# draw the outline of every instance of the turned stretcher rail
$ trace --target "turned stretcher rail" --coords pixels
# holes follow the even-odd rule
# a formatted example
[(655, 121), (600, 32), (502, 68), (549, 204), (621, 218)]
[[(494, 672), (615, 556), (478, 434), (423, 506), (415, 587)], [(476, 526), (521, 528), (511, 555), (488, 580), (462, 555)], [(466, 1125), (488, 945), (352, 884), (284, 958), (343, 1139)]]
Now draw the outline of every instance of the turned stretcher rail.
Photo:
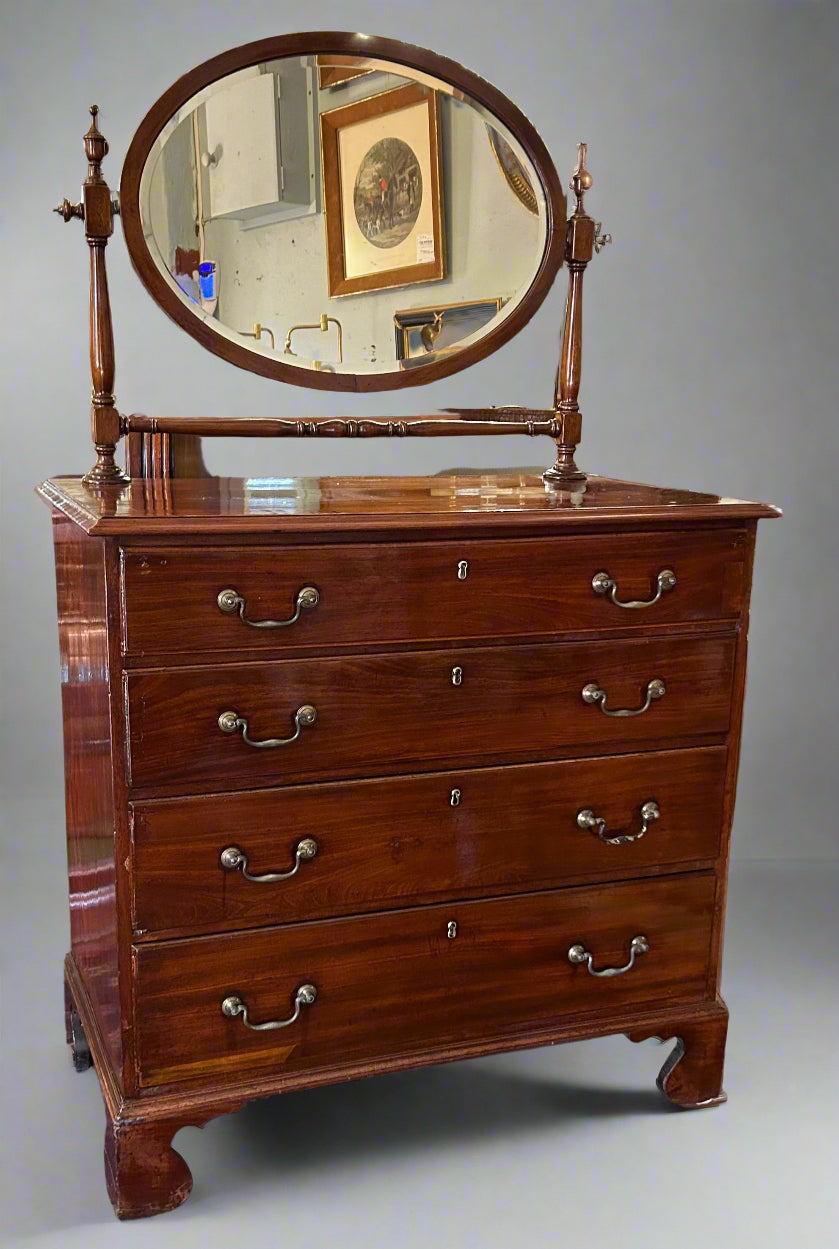
[(193, 434), (202, 436), (287, 437), (368, 437), (520, 435), (559, 437), (561, 423), (552, 412), (533, 411), (529, 416), (526, 410), (514, 419), (501, 417), (473, 418), (469, 416), (425, 416), (398, 418), (217, 418), (146, 416), (139, 413), (120, 417), (121, 434), (140, 433)]

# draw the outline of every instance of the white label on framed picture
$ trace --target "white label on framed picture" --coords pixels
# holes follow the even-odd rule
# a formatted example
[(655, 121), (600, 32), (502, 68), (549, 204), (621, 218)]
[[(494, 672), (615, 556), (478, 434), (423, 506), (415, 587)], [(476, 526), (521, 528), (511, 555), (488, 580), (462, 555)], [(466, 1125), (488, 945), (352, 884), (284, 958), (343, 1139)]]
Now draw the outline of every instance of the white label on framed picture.
[(418, 233), (416, 240), (416, 262), (434, 261), (435, 256), (434, 238), (432, 233)]

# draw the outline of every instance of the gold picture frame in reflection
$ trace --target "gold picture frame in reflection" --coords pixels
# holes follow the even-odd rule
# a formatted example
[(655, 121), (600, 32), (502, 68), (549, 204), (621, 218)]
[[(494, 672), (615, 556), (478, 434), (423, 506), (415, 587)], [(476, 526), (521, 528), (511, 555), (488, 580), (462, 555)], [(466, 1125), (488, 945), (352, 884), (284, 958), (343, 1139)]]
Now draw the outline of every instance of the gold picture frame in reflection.
[(405, 369), (459, 349), (461, 341), (486, 326), (500, 311), (505, 301), (502, 296), (493, 299), (461, 302), (400, 310), (394, 313), (396, 357)]
[(493, 127), (487, 123), (488, 139), (500, 171), (511, 190), (522, 205), (531, 213), (538, 216), (538, 201), (530, 179), (522, 163), (507, 140)]
[(316, 55), (315, 59), (318, 75), (318, 88), (324, 90), (376, 72), (374, 68), (359, 68), (359, 60), (358, 56), (331, 54), (329, 55)]
[(392, 288), (443, 279), (447, 273), (442, 205), (439, 105), (437, 91), (423, 84), (413, 83), (320, 114), (327, 263), (328, 295), (334, 297)]

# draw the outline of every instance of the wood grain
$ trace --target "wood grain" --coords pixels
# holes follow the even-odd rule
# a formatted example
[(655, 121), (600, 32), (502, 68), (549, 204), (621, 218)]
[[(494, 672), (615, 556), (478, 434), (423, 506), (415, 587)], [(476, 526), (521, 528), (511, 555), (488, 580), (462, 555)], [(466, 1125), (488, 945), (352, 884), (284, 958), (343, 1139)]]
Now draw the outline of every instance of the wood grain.
[[(240, 653), (244, 650), (281, 655), (299, 650), (360, 642), (366, 644), (556, 634), (738, 618), (744, 590), (745, 530), (657, 533), (588, 537), (502, 541), (465, 539), (460, 542), (326, 545), (302, 552), (293, 547), (127, 547), (123, 549), (124, 649), (134, 656), (191, 657), (197, 650)], [(287, 628), (251, 628), (235, 614), (224, 614), (218, 607), (218, 592), (230, 586), (245, 600), (248, 620), (287, 619), (293, 615), (298, 591), (305, 585), (318, 589), (320, 602)], [(618, 583), (620, 599), (652, 599), (661, 570), (674, 570), (678, 583), (651, 608), (624, 610), (593, 590), (592, 577), (605, 569)], [(461, 560), (467, 564), (465, 580), (457, 577)]]
[[(137, 1126), (161, 1124), (163, 1141), (170, 1140), (173, 1126), (200, 1125), (212, 1117), (238, 1110), (247, 1101), (294, 1089), (319, 1087), (330, 1083), (471, 1058), (491, 1052), (498, 1053), (601, 1036), (614, 1032), (637, 1033), (653, 1036), (670, 1036), (728, 1013), (721, 999), (702, 1000), (690, 1005), (658, 1003), (572, 1018), (559, 1017), (550, 1024), (526, 1026), (513, 1033), (495, 1037), (490, 1047), (485, 1040), (468, 1039), (455, 1042), (430, 1042), (420, 1050), (393, 1049), (386, 1057), (370, 1061), (342, 1057), (329, 1067), (299, 1071), (289, 1070), (283, 1065), (239, 1072), (238, 1078), (212, 1077), (143, 1089), (137, 1097), (121, 1097), (84, 988), (70, 954), (64, 967), (88, 1036), (109, 1117)], [(140, 1171), (135, 1172), (132, 1188), (137, 1210), (150, 1215), (168, 1207), (156, 1171), (155, 1153), (151, 1150), (146, 1153), (150, 1170), (145, 1179)], [(167, 1164), (166, 1169), (179, 1189), (183, 1175)], [(161, 1203), (157, 1208), (149, 1201), (141, 1208), (145, 1195)]]
[(171, 1139), (184, 1124), (178, 1120), (166, 1122), (161, 1120), (148, 1123), (113, 1120), (107, 1116), (104, 1151), (106, 1185), (116, 1216), (122, 1220), (146, 1217), (176, 1208), (188, 1197), (192, 1187), (192, 1175), (182, 1156), (172, 1148)]
[[(720, 747), (568, 762), (460, 771), (133, 804), (134, 930), (166, 936), (351, 914), (421, 903), (555, 887), (587, 879), (622, 878), (703, 861), (708, 866), (718, 855), (726, 751)], [(318, 842), (318, 853), (289, 880), (259, 885), (221, 867), (220, 852), (232, 843), (246, 852), (250, 874), (291, 870), (297, 843), (308, 836)], [(607, 822), (609, 835), (639, 831), (641, 806), (652, 799), (660, 805), (661, 817), (641, 840), (620, 846), (605, 845), (596, 834), (579, 828), (576, 817), (581, 808), (593, 808)], [(458, 806), (451, 805), (452, 790), (458, 790)]]
[[(394, 1049), (421, 1049), (424, 1043), (503, 1035), (525, 1026), (664, 999), (673, 1002), (699, 1001), (704, 993), (716, 881), (713, 873), (586, 889), (572, 889), (487, 901), (454, 903), (345, 920), (331, 920), (280, 929), (136, 947), (140, 1080), (143, 1085), (277, 1064), (293, 1069), (327, 1066), (338, 1057), (374, 1059)], [(246, 1002), (255, 1023), (289, 1016), (297, 987), (314, 983), (319, 997), (289, 1029), (257, 1033), (221, 1013), (221, 1000), (234, 993)], [(568, 947), (581, 941), (596, 957), (596, 968), (625, 965), (633, 936), (645, 934), (651, 948), (626, 975), (600, 980), (567, 960)], [(449, 922), (457, 923), (456, 938), (446, 936)]]
[(107, 624), (105, 548), (101, 542), (89, 538), (58, 513), (53, 523), (64, 740), (65, 792), (71, 947), (98, 1017), (113, 1066), (120, 1068), (122, 1061), (114, 829), (113, 761), (109, 695), (109, 636)]
[(580, 531), (683, 528), (687, 525), (726, 523), (781, 515), (778, 509), (766, 504), (588, 476), (584, 491), (545, 489), (540, 470), (459, 472), (433, 477), (295, 478), (266, 482), (261, 479), (220, 477), (141, 479), (121, 488), (88, 489), (80, 478), (64, 477), (41, 483), (39, 495), (89, 533), (120, 536), (125, 540), (192, 536), (200, 542), (279, 534), (290, 543), (309, 536), (318, 541), (385, 540), (431, 534), (442, 538), (462, 535), (513, 538)]
[[(190, 1190), (188, 1167), (170, 1145), (175, 1131), (271, 1093), (479, 1055), (618, 1032), (679, 1038), (659, 1085), (681, 1107), (719, 1103), (727, 1011), (716, 995), (745, 668), (745, 635), (755, 520), (773, 508), (708, 496), (590, 478), (585, 493), (548, 496), (533, 473), (452, 474), (436, 479), (314, 479), (280, 483), (150, 477), (124, 490), (89, 491), (72, 478), (44, 485), (41, 494), (56, 505), (56, 551), (64, 678), (73, 952), (66, 963), (69, 1020), (86, 1034), (107, 1107), (106, 1172), (120, 1218), (172, 1209)], [(313, 566), (324, 579), (320, 634), (265, 641), (237, 619), (215, 618), (211, 565), (266, 614)], [(293, 709), (311, 699), (320, 718), (292, 747), (262, 753), (218, 731), (217, 715), (228, 706), (249, 717), (253, 736), (290, 730)], [(625, 596), (644, 597), (661, 559), (677, 571), (677, 589), (649, 611), (630, 613), (588, 593), (594, 571), (608, 570)], [(219, 868), (220, 849), (241, 843), (255, 872), (284, 869), (305, 834), (318, 839), (318, 853), (289, 881), (263, 887)], [(318, 984), (319, 996), (292, 1028), (258, 1034), (220, 1013), (223, 995), (241, 995), (257, 1022), (289, 1015), (294, 991), (304, 980)], [(653, 799), (662, 810), (641, 841), (611, 848), (575, 823), (584, 805), (604, 818), (610, 833), (633, 831), (642, 802)], [(608, 706), (638, 706), (652, 676), (664, 678), (668, 693), (640, 717), (611, 720), (579, 696), (589, 678), (608, 690)], [(566, 959), (569, 945), (582, 942), (598, 967), (623, 965), (639, 932), (651, 942), (629, 973), (599, 980)], [(227, 625), (248, 637), (248, 646), (227, 642)], [(136, 454), (162, 455), (154, 436)], [(455, 577), (460, 558), (471, 564), (465, 583)]]
[[(599, 754), (657, 747), (672, 740), (727, 733), (735, 646), (731, 636), (476, 648), (281, 661), (269, 663), (129, 672), (125, 677), (129, 715), (130, 780), (135, 796), (244, 788), (452, 767), (561, 758), (571, 748)], [(259, 750), (219, 728), (219, 714), (230, 710), (247, 719), (250, 736), (255, 740), (290, 737), (297, 708), (314, 704), (319, 718), (290, 745)], [(665, 682), (667, 694), (642, 715), (613, 719), (582, 700), (582, 686), (594, 681), (607, 691), (609, 707), (634, 709), (643, 706), (647, 684), (657, 677)], [(462, 684), (452, 685), (454, 666), (462, 669)]]
[(630, 1041), (639, 1042), (654, 1036), (677, 1038), (676, 1045), (661, 1069), (657, 1082), (659, 1089), (675, 1105), (683, 1109), (696, 1109), (717, 1106), (728, 1099), (722, 1087), (728, 1020), (728, 1010), (720, 1003), (721, 1009), (710, 1016), (699, 1019), (688, 1017), (682, 1022), (674, 1021), (666, 1032), (656, 1027), (643, 1027), (629, 1033)]

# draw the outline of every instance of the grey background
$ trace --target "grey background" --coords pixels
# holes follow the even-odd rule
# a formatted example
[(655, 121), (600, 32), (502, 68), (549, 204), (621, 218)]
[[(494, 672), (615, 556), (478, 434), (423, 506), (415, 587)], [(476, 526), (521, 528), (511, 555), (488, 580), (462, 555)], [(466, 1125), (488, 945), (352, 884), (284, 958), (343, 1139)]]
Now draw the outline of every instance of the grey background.
[[(432, 1246), (703, 1244), (821, 1249), (830, 1242), (836, 1092), (830, 1073), (837, 1020), (836, 824), (837, 394), (839, 7), (835, 3), (438, 0), (281, 5), (277, 0), (62, 4), (3, 5), (2, 302), (4, 629), (5, 646), (2, 1002), (6, 1232), (18, 1243), (156, 1243)], [(787, 515), (759, 528), (749, 678), (735, 837), (735, 874), (724, 989), (733, 1007), (726, 1110), (664, 1119), (648, 1092), (660, 1056), (615, 1038), (260, 1104), (182, 1138), (197, 1179), (193, 1200), (165, 1221), (117, 1230), (104, 1197), (100, 1156), (101, 1104), (94, 1077), (74, 1077), (62, 1049), (59, 970), (67, 939), (60, 697), (49, 517), (31, 487), (50, 474), (84, 472), (92, 460), (88, 436), (87, 251), (77, 222), (65, 227), (49, 210), (66, 194), (74, 198), (85, 171), (80, 140), (94, 99), (112, 150), (104, 169), (114, 188), (134, 128), (157, 97), (186, 69), (233, 44), (302, 27), (370, 30), (436, 48), (492, 80), (535, 121), (565, 181), (585, 137), (595, 181), (588, 205), (616, 240), (587, 273), (581, 464), (597, 473), (774, 501)], [(411, 413), (457, 404), (549, 402), (566, 277), (528, 328), (492, 359), (437, 386), (363, 399), (312, 394), (236, 371), (206, 352), (164, 318), (133, 275), (119, 228), (107, 251), (116, 334), (118, 406), (153, 413), (237, 415)], [(448, 465), (523, 465), (548, 457), (549, 443), (497, 439), (391, 443), (218, 443), (209, 447), (210, 468), (258, 475), (436, 472)]]

